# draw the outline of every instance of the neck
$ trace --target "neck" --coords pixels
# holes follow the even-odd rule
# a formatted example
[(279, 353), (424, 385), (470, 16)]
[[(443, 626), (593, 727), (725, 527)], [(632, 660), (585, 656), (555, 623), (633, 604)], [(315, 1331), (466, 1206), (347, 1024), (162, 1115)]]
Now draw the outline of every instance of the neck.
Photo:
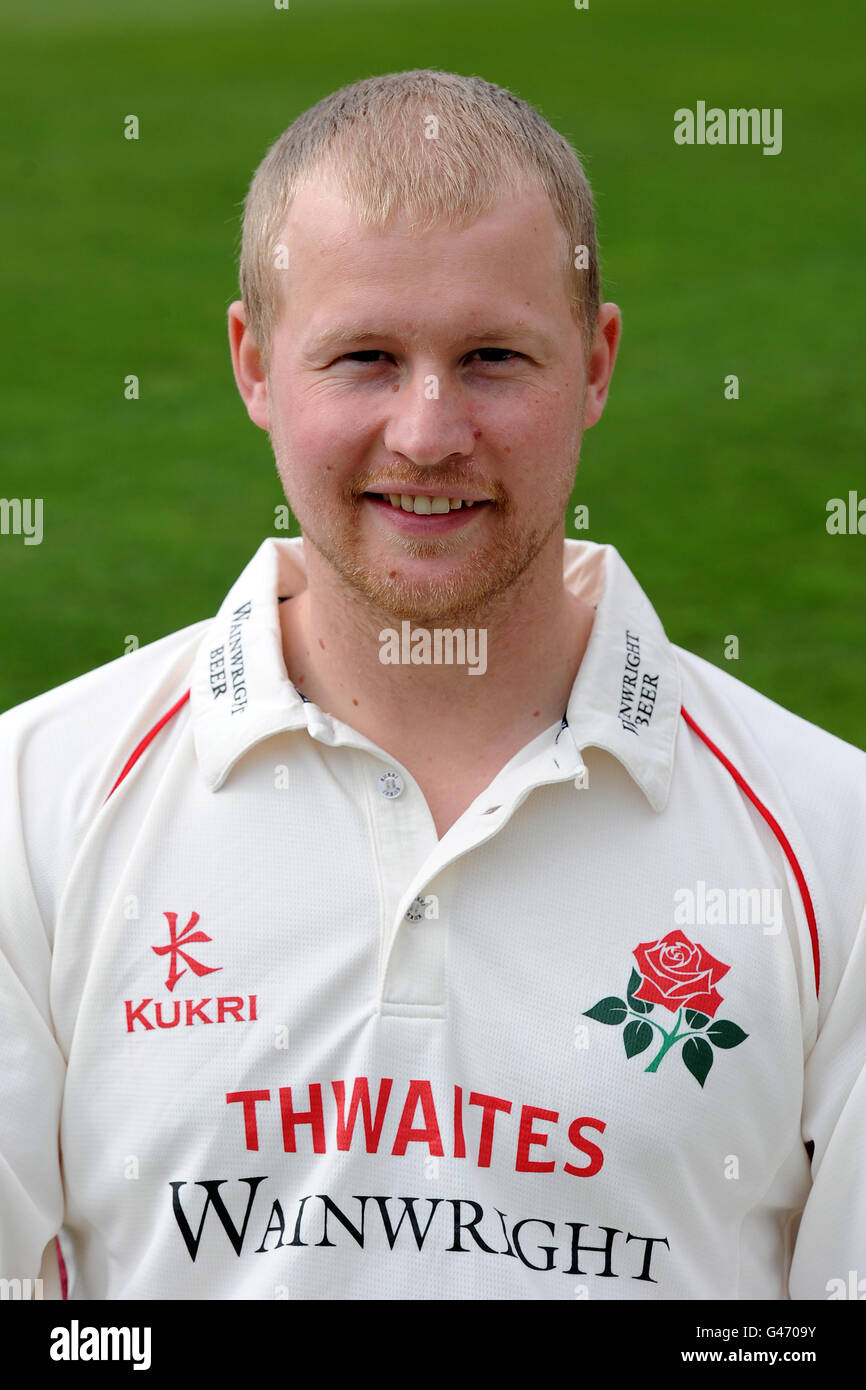
[[(564, 588), (562, 535), (556, 535), (509, 590), (482, 610), (453, 622), (445, 618), (424, 627), (376, 612), (362, 596), (351, 589), (311, 545), (305, 541), (308, 588), (280, 606), (286, 669), (297, 688), (318, 706), (396, 756), (405, 748), (458, 750), (467, 747), (518, 748), (562, 717), (592, 626), (594, 609)], [(464, 634), (453, 649), (453, 664), (446, 664), (450, 641), (446, 629)], [(390, 629), (393, 636), (383, 642), (382, 633)]]

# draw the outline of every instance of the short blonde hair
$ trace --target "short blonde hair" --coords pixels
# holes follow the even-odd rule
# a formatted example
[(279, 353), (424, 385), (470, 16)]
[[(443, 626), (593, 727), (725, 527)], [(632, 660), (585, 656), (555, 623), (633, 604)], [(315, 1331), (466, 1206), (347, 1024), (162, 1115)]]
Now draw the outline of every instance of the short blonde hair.
[(385, 229), (392, 214), (407, 212), (411, 229), (421, 229), (443, 219), (457, 225), (467, 225), (494, 206), (504, 190), (532, 178), (544, 187), (563, 232), (563, 266), (572, 313), (583, 331), (587, 358), (593, 341), (600, 299), (600, 272), (592, 192), (575, 149), (532, 106), (508, 90), (475, 76), (467, 77), (430, 68), (371, 77), (341, 88), (301, 114), (273, 144), (256, 170), (245, 201), (240, 251), (239, 280), (248, 326), (268, 371), (271, 339), (280, 313), (280, 273), (275, 263), (279, 238), (291, 202), (303, 179), (315, 171), (330, 172), (361, 225)]

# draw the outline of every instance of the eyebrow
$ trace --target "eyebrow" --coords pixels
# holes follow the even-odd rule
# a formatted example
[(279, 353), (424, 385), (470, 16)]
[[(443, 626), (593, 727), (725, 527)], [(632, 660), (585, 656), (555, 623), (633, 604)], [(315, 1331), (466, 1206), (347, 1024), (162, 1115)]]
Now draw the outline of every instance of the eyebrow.
[[(361, 349), (364, 345), (380, 343), (400, 336), (391, 330), (370, 329), (369, 320), (353, 323), (338, 323), (331, 326), (305, 344), (302, 350), (304, 357), (310, 360), (326, 356), (339, 348)], [(550, 338), (539, 328), (535, 328), (524, 322), (493, 325), (466, 333), (464, 339), (491, 345), (522, 339), (530, 341), (543, 350), (550, 350)]]
[(360, 344), (381, 340), (391, 335), (371, 329), (365, 324), (334, 324), (304, 345), (304, 356), (318, 356), (338, 346), (349, 343)]

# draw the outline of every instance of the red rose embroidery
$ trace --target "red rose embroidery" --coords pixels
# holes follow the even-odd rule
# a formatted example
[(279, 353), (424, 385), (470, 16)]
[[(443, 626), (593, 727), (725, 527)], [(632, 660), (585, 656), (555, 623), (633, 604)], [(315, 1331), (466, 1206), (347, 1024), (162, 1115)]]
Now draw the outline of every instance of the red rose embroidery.
[(662, 939), (649, 943), (641, 943), (633, 952), (642, 977), (640, 986), (633, 992), (633, 997), (654, 1004), (659, 1004), (673, 1012), (685, 1007), (713, 1018), (723, 999), (715, 985), (731, 968), (718, 961), (701, 946), (692, 943), (682, 931), (674, 930)]

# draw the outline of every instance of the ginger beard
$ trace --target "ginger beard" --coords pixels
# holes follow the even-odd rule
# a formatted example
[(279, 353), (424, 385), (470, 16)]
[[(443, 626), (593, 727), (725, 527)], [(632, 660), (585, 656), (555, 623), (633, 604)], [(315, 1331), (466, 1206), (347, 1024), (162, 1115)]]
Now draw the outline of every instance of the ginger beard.
[[(374, 620), (386, 626), (406, 620), (420, 627), (452, 624), (485, 627), (499, 600), (521, 579), (556, 531), (564, 533), (564, 512), (575, 481), (587, 395), (584, 389), (575, 433), (572, 467), (568, 473), (534, 463), (531, 490), (534, 503), (532, 519), (522, 516), (512, 497), (498, 481), (470, 472), (471, 465), (463, 464), (459, 473), (414, 469), (406, 463), (359, 472), (340, 493), (312, 485), (301, 494), (294, 486), (290, 454), (276, 419), (272, 421), (270, 440), (285, 496), (305, 538), (327, 562), (344, 586), (367, 605)], [(411, 494), (414, 488), (433, 488), (457, 496), (468, 489), (491, 497), (472, 526), (479, 538), (470, 540), (462, 530), (428, 538), (391, 532), (387, 537), (364, 511), (371, 505), (363, 496), (384, 476), (401, 479), (403, 492)]]

